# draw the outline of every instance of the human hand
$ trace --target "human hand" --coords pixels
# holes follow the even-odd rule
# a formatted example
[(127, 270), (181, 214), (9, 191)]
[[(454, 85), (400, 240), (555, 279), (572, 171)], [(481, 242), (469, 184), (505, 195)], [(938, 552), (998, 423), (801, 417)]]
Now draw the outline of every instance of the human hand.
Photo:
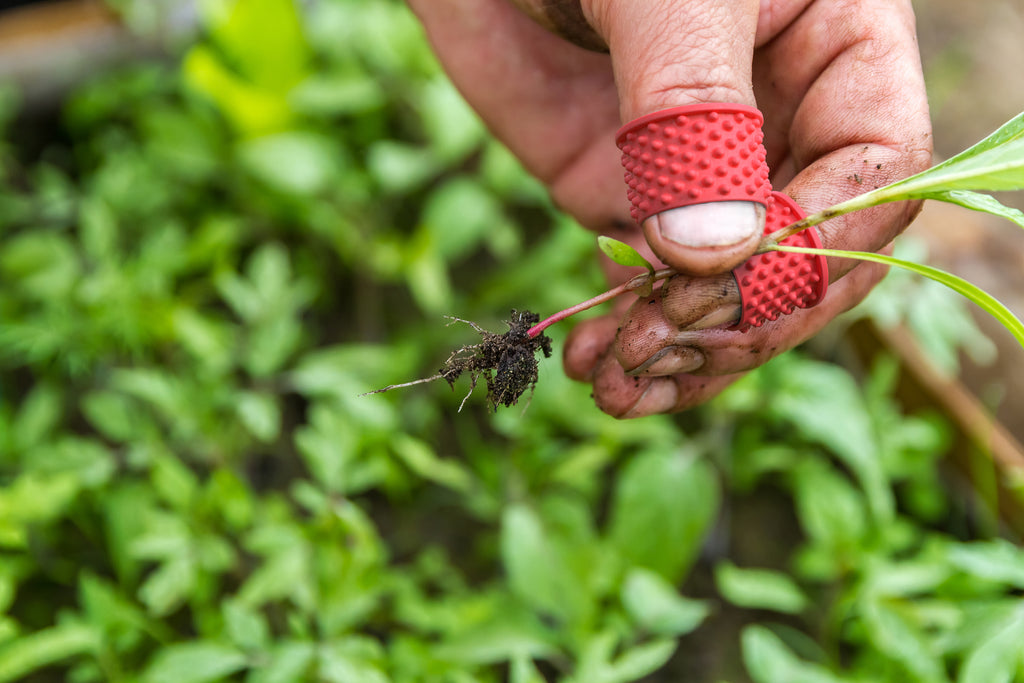
[[(742, 373), (811, 337), (837, 314), (858, 302), (882, 275), (881, 267), (829, 260), (833, 283), (824, 302), (743, 334), (720, 327), (687, 330), (680, 327), (707, 313), (701, 327), (727, 315), (735, 287), (729, 272), (756, 249), (765, 220), (759, 205), (742, 202), (700, 204), (657, 214), (638, 229), (630, 219), (614, 136), (621, 123), (661, 109), (700, 102), (746, 103), (763, 111), (765, 142), (773, 182), (811, 213), (925, 168), (931, 161), (931, 134), (909, 0), (813, 0), (569, 1), (517, 0), (519, 10), (504, 0), (477, 0), (470, 11), (456, 0), (410, 0), (452, 79), (497, 136), (550, 188), (554, 201), (588, 227), (632, 244), (652, 259), (692, 275), (672, 279), (661, 294), (577, 326), (566, 345), (565, 368), (572, 377), (593, 382), (596, 403), (612, 416), (629, 417), (686, 409), (711, 397)], [(875, 251), (885, 247), (912, 219), (916, 206), (890, 205), (843, 216), (819, 227), (826, 247)], [(541, 28), (534, 18), (587, 47), (608, 46), (609, 55), (588, 51)], [(606, 263), (609, 276), (618, 282), (633, 274)]]

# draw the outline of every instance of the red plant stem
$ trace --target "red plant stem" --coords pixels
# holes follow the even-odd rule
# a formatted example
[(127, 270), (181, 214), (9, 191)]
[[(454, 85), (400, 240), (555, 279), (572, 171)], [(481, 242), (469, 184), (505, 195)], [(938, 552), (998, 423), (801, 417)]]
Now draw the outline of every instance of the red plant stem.
[[(628, 291), (642, 290), (657, 281), (670, 278), (678, 273), (673, 268), (664, 268), (638, 275), (612, 289), (557, 313), (543, 320), (529, 329), (526, 334), (533, 339), (551, 325), (566, 319), (578, 313), (606, 302)], [(803, 219), (763, 237), (756, 253), (766, 253), (784, 239), (802, 230), (824, 221), (834, 215), (828, 212), (824, 212)]]
[(573, 315), (611, 300), (623, 293), (640, 289), (651, 285), (656, 281), (669, 278), (676, 274), (675, 269), (667, 268), (652, 272), (644, 273), (628, 280), (609, 290), (590, 299), (558, 312), (536, 324), (527, 331), (528, 337), (533, 338), (540, 334), (548, 327)]
[(567, 318), (575, 314), (601, 304), (614, 298), (619, 295), (628, 291), (628, 282), (624, 282), (616, 287), (590, 299), (558, 312), (549, 317), (530, 328), (527, 333), (530, 338), (534, 338), (551, 325)]

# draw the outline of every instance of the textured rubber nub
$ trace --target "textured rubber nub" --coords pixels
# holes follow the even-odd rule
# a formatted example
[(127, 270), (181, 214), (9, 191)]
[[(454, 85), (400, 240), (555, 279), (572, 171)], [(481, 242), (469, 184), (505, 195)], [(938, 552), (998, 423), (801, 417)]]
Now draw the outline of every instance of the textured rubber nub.
[(632, 218), (639, 224), (649, 217), (668, 209), (702, 203), (736, 200), (757, 202), (767, 207), (771, 191), (762, 130), (763, 117), (757, 109), (750, 106), (714, 103), (683, 106), (660, 111), (634, 120), (618, 131), (615, 140), (621, 152)]
[[(796, 308), (809, 308), (820, 302), (826, 294), (828, 282), (827, 262), (823, 256), (777, 252), (768, 252), (754, 256), (733, 271), (741, 295), (742, 309), (740, 321), (732, 328), (746, 332), (752, 327), (759, 327), (766, 321), (775, 321), (780, 315), (792, 313)], [(805, 214), (792, 198), (782, 192), (772, 192), (766, 214), (765, 235), (803, 218)], [(821, 243), (817, 230), (812, 227), (785, 239), (780, 244), (821, 249)]]

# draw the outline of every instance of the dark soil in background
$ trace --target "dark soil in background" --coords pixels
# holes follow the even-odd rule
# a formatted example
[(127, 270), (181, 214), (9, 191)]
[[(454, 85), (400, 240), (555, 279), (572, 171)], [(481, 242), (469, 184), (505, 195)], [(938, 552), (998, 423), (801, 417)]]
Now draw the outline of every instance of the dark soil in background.
[(30, 5), (46, 4), (55, 2), (55, 0), (0, 0), (0, 12), (10, 9)]

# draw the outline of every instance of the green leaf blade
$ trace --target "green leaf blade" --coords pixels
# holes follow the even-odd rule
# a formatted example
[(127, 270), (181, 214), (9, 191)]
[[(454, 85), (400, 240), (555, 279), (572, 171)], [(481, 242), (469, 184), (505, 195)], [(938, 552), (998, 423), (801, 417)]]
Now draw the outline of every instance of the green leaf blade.
[(652, 451), (637, 456), (626, 466), (615, 488), (607, 537), (613, 549), (628, 563), (651, 570), (671, 582), (679, 581), (693, 563), (718, 510), (720, 496), (717, 479), (709, 465), (692, 453), (668, 453)]
[(1020, 113), (980, 142), (958, 154), (924, 171), (880, 189), (879, 193), (888, 194), (895, 192), (901, 195), (899, 199), (925, 198), (929, 193), (956, 190), (985, 191), (1004, 191), (1024, 188), (1024, 113)]
[[(1020, 113), (980, 142), (949, 159), (919, 173), (857, 196), (808, 217), (802, 223), (806, 225), (815, 225), (834, 217), (889, 202), (908, 200), (937, 199), (962, 203), (950, 198), (952, 193), (966, 193), (1008, 191), (1024, 189), (1024, 113)], [(1017, 221), (1006, 214), (1005, 207), (999, 208), (994, 207), (995, 200), (968, 200), (963, 205)]]
[(587, 597), (583, 588), (570, 571), (558, 543), (535, 510), (525, 503), (517, 503), (507, 507), (502, 516), (501, 533), (501, 549), (504, 565), (512, 592), (533, 609), (565, 622), (572, 622), (586, 611)]
[(195, 641), (172, 645), (164, 648), (158, 652), (143, 675), (142, 680), (148, 683), (208, 683), (230, 675), (244, 668), (246, 663), (245, 655), (233, 647), (209, 641)]
[(741, 635), (741, 645), (743, 662), (754, 683), (778, 683), (782, 682), (817, 683), (838, 683), (849, 680), (835, 675), (822, 665), (800, 659), (779, 636), (765, 626), (752, 625), (745, 628)]
[(661, 636), (682, 636), (695, 630), (709, 614), (710, 610), (705, 602), (686, 598), (680, 595), (672, 584), (656, 573), (647, 569), (634, 568), (626, 576), (621, 591), (621, 598), (627, 612), (635, 623), (654, 634)]
[(29, 673), (67, 658), (89, 653), (97, 649), (100, 643), (100, 634), (91, 626), (70, 623), (44, 629), (10, 642), (0, 649), (0, 678), (1, 682), (20, 680)]
[(864, 491), (872, 519), (878, 528), (885, 528), (894, 517), (895, 503), (882, 466), (877, 439), (873, 437), (871, 423), (863, 397), (853, 379), (832, 364), (807, 362), (802, 364), (799, 370), (779, 379), (780, 395), (769, 409), (770, 413), (789, 423), (795, 431), (811, 441), (825, 446), (854, 473)]
[(545, 683), (545, 679), (536, 668), (532, 661), (529, 657), (522, 655), (517, 655), (511, 662), (509, 679), (511, 683)]
[(957, 683), (1011, 683), (1014, 679), (1021, 656), (1021, 643), (1024, 638), (1024, 612), (1018, 609), (1014, 617), (996, 633), (978, 646), (966, 657), (957, 679)]
[(598, 236), (598, 245), (602, 252), (617, 264), (629, 267), (644, 267), (653, 273), (654, 267), (642, 255), (629, 245), (618, 240), (605, 236)]
[(963, 190), (952, 190), (930, 194), (924, 198), (952, 203), (973, 210), (988, 213), (1009, 220), (1024, 229), (1024, 212), (1014, 208), (1006, 206), (993, 197), (989, 195)]
[(768, 609), (783, 613), (796, 614), (801, 612), (809, 605), (809, 600), (805, 594), (789, 576), (780, 572), (766, 569), (740, 568), (729, 562), (721, 562), (716, 566), (714, 574), (715, 582), (723, 596), (731, 603), (741, 607), (759, 609)]
[(625, 683), (638, 680), (662, 668), (669, 660), (676, 651), (678, 644), (674, 638), (660, 638), (628, 649), (612, 663), (607, 672), (607, 680), (616, 683)]
[(954, 275), (933, 267), (879, 254), (831, 249), (815, 249), (777, 245), (771, 249), (784, 252), (822, 255), (828, 257), (849, 258), (903, 268), (938, 282), (963, 295), (991, 315), (1013, 335), (1020, 345), (1024, 348), (1024, 323), (1000, 301), (975, 285)]
[(948, 561), (953, 567), (978, 579), (1003, 583), (1016, 588), (1024, 588), (1024, 550), (1003, 539), (995, 539), (988, 541), (977, 541), (951, 546), (947, 552)]

